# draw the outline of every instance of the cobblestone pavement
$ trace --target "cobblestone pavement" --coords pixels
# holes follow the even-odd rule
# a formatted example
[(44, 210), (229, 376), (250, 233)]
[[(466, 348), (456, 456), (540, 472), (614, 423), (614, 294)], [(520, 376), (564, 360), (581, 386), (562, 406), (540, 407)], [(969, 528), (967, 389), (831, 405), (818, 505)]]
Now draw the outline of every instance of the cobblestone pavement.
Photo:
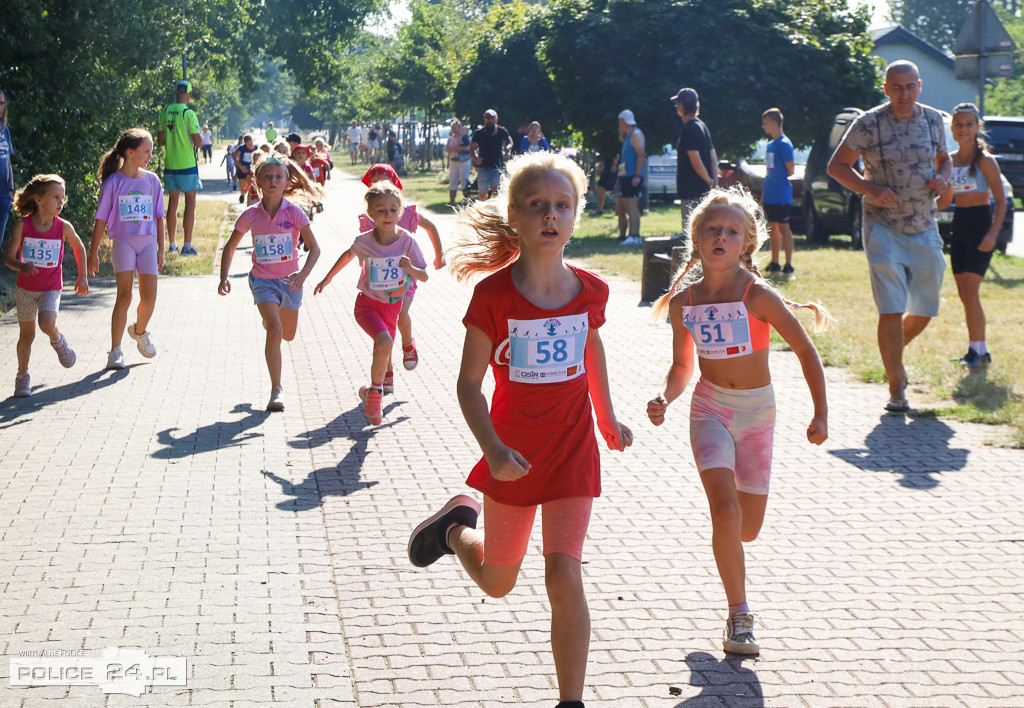
[[(127, 370), (104, 372), (114, 283), (100, 279), (83, 300), (66, 291), (58, 323), (79, 356), (75, 368), (63, 370), (40, 334), (32, 355), (33, 398), (0, 400), (0, 647), (6, 659), (77, 650), (98, 658), (107, 647), (143, 650), (150, 656), (188, 658), (187, 686), (154, 686), (140, 697), (103, 692), (99, 686), (11, 687), (9, 661), (0, 661), (0, 706), (35, 706), (57, 699), (76, 706), (253, 705), (275, 702), (297, 706), (552, 706), (557, 702), (537, 532), (518, 587), (504, 600), (485, 599), (449, 558), (424, 571), (409, 566), (404, 550), (411, 527), (456, 492), (479, 453), (453, 395), (469, 291), (438, 271), (419, 290), (413, 312), (421, 365), (411, 373), (398, 368), (381, 427), (365, 426), (355, 389), (366, 380), (371, 345), (352, 317), (356, 268), (351, 266), (319, 297), (310, 290), (350, 241), (362, 187), (340, 174), (314, 227), (324, 251), (301, 311), (298, 338), (285, 349), (286, 413), (265, 414), (269, 383), (262, 355), (263, 330), (245, 284), (248, 250), (236, 256), (232, 295), (218, 298), (214, 276), (163, 279), (151, 331), (160, 354), (150, 361), (126, 346)], [(669, 361), (670, 331), (637, 306), (639, 285), (615, 279), (604, 330), (616, 412), (636, 433), (633, 449), (604, 456), (604, 495), (596, 505), (584, 557), (593, 631), (586, 695), (587, 706), (1024, 706), (1024, 653), (1018, 624), (1024, 608), (1023, 453), (996, 446), (1004, 431), (928, 418), (882, 415), (885, 390), (828, 369), (831, 439), (818, 449), (803, 439), (811, 402), (794, 356), (781, 350), (771, 356), (779, 407), (774, 479), (764, 531), (748, 548), (749, 597), (761, 623), (762, 655), (755, 659), (728, 658), (721, 650), (724, 598), (713, 561), (707, 505), (690, 457), (684, 404), (676, 405), (660, 430), (646, 422), (644, 403), (657, 391)], [(0, 320), (0, 383), (13, 386), (18, 325), (12, 312)]]

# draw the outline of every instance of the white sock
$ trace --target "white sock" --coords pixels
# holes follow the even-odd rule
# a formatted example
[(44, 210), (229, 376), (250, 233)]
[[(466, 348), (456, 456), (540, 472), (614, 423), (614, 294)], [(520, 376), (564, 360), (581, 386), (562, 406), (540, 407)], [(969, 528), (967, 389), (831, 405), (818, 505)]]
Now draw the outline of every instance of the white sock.
[(988, 353), (989, 353), (986, 340), (981, 340), (979, 341), (970, 341), (969, 344), (970, 349), (974, 350), (980, 357)]

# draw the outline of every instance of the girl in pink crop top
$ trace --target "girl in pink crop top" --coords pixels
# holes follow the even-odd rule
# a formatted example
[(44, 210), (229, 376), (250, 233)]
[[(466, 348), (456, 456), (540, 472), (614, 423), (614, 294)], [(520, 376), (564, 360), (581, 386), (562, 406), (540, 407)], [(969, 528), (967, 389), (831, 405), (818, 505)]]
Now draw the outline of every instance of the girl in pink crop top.
[[(799, 358), (813, 399), (814, 413), (806, 432), (809, 442), (820, 445), (827, 437), (827, 410), (824, 376), (817, 350), (789, 307), (800, 307), (780, 296), (769, 283), (761, 279), (751, 259), (768, 235), (760, 205), (739, 185), (728, 190), (713, 189), (692, 212), (689, 227), (693, 248), (690, 260), (675, 277), (672, 290), (657, 302), (654, 315), (661, 320), (667, 310), (673, 330), (673, 362), (661, 392), (648, 403), (648, 417), (656, 426), (664, 423), (667, 406), (684, 392), (693, 374), (695, 348), (701, 375), (693, 393), (690, 415), (691, 449), (710, 505), (714, 535), (713, 550), (725, 591), (729, 611), (723, 647), (729, 653), (756, 654), (760, 649), (754, 634), (754, 618), (746, 601), (744, 543), (754, 540), (760, 531), (767, 502), (774, 429), (775, 403), (768, 364), (768, 346), (771, 326), (775, 328)], [(808, 306), (816, 312), (819, 330), (827, 321), (827, 313), (817, 305)], [(691, 283), (684, 291), (674, 292), (686, 279)]]

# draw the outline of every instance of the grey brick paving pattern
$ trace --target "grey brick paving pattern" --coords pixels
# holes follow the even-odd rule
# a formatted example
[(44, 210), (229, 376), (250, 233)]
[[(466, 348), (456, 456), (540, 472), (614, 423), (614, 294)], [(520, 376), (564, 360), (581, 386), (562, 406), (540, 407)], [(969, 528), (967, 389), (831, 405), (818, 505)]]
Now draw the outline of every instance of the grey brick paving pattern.
[[(469, 291), (438, 272), (420, 289), (412, 312), (422, 364), (413, 373), (398, 369), (382, 427), (365, 427), (355, 393), (368, 370), (370, 342), (353, 320), (354, 265), (315, 299), (310, 289), (350, 240), (361, 186), (344, 176), (332, 184), (327, 210), (313, 225), (325, 252), (307, 291), (296, 342), (285, 348), (286, 413), (268, 417), (262, 410), (268, 391), (259, 318), (241, 277), (229, 298), (217, 298), (213, 277), (163, 279), (152, 333), (161, 354), (149, 362), (127, 347), (128, 371), (102, 374), (113, 289), (101, 282), (85, 301), (66, 295), (59, 321), (80, 358), (75, 368), (64, 371), (44, 345), (33, 349), (33, 399), (0, 399), (0, 649), (8, 658), (24, 651), (83, 649), (97, 656), (109, 645), (189, 658), (189, 687), (156, 687), (142, 697), (103, 695), (97, 687), (14, 689), (0, 660), (0, 705), (38, 705), (52, 698), (78, 705), (175, 705), (436, 706), (553, 705), (556, 701), (538, 532), (518, 586), (505, 600), (485, 599), (448, 558), (425, 571), (409, 567), (404, 550), (410, 528), (452, 493), (465, 491), (463, 479), (479, 453), (453, 397)], [(758, 660), (727, 658), (720, 649), (724, 598), (711, 555), (707, 503), (693, 469), (682, 399), (660, 430), (645, 422), (644, 403), (656, 391), (669, 361), (669, 331), (636, 306), (637, 285), (614, 279), (605, 339), (617, 412), (637, 433), (632, 450), (604, 456), (604, 495), (595, 508), (584, 558), (594, 631), (586, 692), (588, 706), (1024, 706), (1021, 623), (1024, 533), (1019, 527), (1024, 453), (988, 445), (1001, 430), (938, 420), (880, 415), (885, 391), (829, 369), (831, 439), (820, 449), (805, 443), (810, 398), (791, 353), (771, 355), (779, 408), (773, 487), (764, 532), (748, 549), (749, 596), (762, 622), (763, 655)], [(1, 386), (13, 381), (16, 320), (0, 318)], [(234, 271), (244, 274), (247, 254), (239, 253)]]

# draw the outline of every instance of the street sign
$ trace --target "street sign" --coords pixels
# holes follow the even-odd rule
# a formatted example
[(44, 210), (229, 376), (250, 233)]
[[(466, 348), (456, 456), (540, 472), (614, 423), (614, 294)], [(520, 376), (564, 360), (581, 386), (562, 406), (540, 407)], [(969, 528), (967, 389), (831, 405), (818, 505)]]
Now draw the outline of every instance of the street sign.
[(978, 0), (961, 28), (952, 49), (955, 55), (979, 55), (1011, 53), (1016, 49), (1015, 44), (996, 13), (986, 0)]
[(970, 80), (976, 80), (982, 75), (987, 78), (994, 77), (1011, 77), (1013, 73), (1012, 63), (1014, 54), (1006, 53), (1004, 54), (991, 54), (984, 57), (984, 73), (980, 73), (982, 69), (979, 65), (979, 57), (975, 55), (957, 55), (955, 59), (955, 75), (957, 79)]

